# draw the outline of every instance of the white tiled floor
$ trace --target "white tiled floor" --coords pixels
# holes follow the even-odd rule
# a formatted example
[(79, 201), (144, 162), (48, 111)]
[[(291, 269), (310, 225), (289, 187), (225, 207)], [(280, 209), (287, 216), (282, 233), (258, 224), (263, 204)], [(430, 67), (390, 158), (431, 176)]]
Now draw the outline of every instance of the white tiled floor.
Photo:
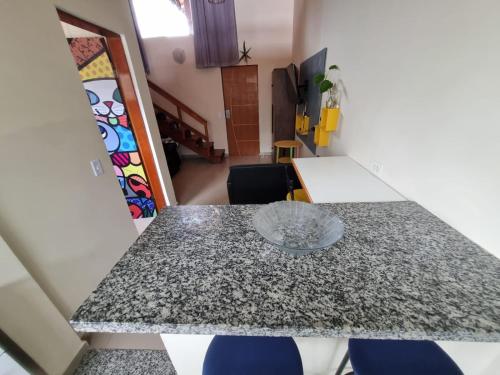
[(0, 349), (0, 375), (29, 375), (29, 373), (24, 370), (15, 360), (11, 358), (9, 354), (5, 352), (1, 347)]

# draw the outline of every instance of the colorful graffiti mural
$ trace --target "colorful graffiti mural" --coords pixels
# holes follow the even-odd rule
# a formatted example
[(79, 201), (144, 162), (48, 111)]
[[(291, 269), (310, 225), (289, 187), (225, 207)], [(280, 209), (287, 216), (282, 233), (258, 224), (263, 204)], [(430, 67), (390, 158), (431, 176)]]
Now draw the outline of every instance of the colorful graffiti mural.
[(77, 38), (67, 39), (78, 69), (98, 126), (114, 167), (114, 171), (127, 201), (130, 212), (133, 218), (151, 217), (156, 216), (156, 207), (139, 152), (136, 140), (128, 118), (118, 86), (112, 64), (109, 57), (104, 38)]

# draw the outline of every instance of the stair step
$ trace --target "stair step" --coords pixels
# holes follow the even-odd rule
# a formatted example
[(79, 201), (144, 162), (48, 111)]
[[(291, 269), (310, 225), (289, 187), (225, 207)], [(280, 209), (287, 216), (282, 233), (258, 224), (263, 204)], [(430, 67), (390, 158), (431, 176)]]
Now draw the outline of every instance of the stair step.
[(203, 156), (206, 158), (210, 157), (211, 153), (211, 149), (202, 147), (197, 143), (193, 140), (186, 140), (183, 142), (179, 142), (182, 144), (198, 154)]
[(214, 149), (209, 158), (209, 161), (212, 163), (221, 163), (223, 160), (225, 156), (225, 150), (223, 149)]
[(192, 132), (189, 128), (171, 118), (166, 113), (157, 113), (157, 120), (160, 132), (161, 138), (170, 138), (193, 151), (201, 156), (202, 156), (212, 163), (221, 163), (225, 155), (225, 150), (221, 149), (214, 149), (214, 142), (206, 140), (196, 132)]
[(161, 137), (164, 138), (169, 137), (179, 142), (180, 139), (182, 139), (182, 132), (178, 129), (171, 127), (166, 124), (162, 125), (159, 126), (159, 128)]
[(211, 149), (213, 149), (214, 143), (210, 141), (204, 141), (201, 145), (201, 147)]

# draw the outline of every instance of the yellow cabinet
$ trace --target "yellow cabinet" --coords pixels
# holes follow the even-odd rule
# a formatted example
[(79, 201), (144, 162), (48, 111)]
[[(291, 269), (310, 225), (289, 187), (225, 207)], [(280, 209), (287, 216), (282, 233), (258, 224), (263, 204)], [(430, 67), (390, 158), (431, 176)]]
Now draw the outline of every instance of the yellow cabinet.
[(295, 127), (297, 132), (300, 132), (303, 126), (303, 122), (304, 118), (302, 115), (296, 115)]
[(302, 132), (303, 134), (307, 134), (309, 132), (310, 124), (310, 117), (308, 116), (304, 116), (303, 126), (302, 128)]
[(309, 131), (310, 125), (310, 117), (308, 116), (296, 115), (296, 119), (295, 126), (297, 132), (302, 135), (306, 135)]
[(321, 115), (321, 120), (320, 124), (321, 128), (328, 132), (335, 131), (337, 128), (338, 123), (340, 115), (340, 109), (338, 108), (322, 108)]
[(314, 142), (317, 146), (319, 144), (320, 128), (320, 126), (316, 126), (314, 130)]
[(329, 143), (330, 133), (324, 129), (320, 126), (316, 126), (315, 128), (314, 139), (314, 143), (319, 147), (325, 147), (329, 145)]

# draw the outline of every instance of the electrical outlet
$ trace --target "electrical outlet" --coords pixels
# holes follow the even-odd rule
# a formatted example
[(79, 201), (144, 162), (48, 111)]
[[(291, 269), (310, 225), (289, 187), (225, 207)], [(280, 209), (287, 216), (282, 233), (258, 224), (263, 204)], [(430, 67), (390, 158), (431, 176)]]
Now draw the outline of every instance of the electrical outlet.
[(382, 172), (383, 166), (381, 163), (373, 163), (372, 165), (372, 169), (373, 173), (377, 174), (378, 175)]
[(98, 176), (100, 176), (104, 174), (103, 168), (100, 160), (99, 159), (95, 159), (90, 162), (93, 174), (97, 177)]

